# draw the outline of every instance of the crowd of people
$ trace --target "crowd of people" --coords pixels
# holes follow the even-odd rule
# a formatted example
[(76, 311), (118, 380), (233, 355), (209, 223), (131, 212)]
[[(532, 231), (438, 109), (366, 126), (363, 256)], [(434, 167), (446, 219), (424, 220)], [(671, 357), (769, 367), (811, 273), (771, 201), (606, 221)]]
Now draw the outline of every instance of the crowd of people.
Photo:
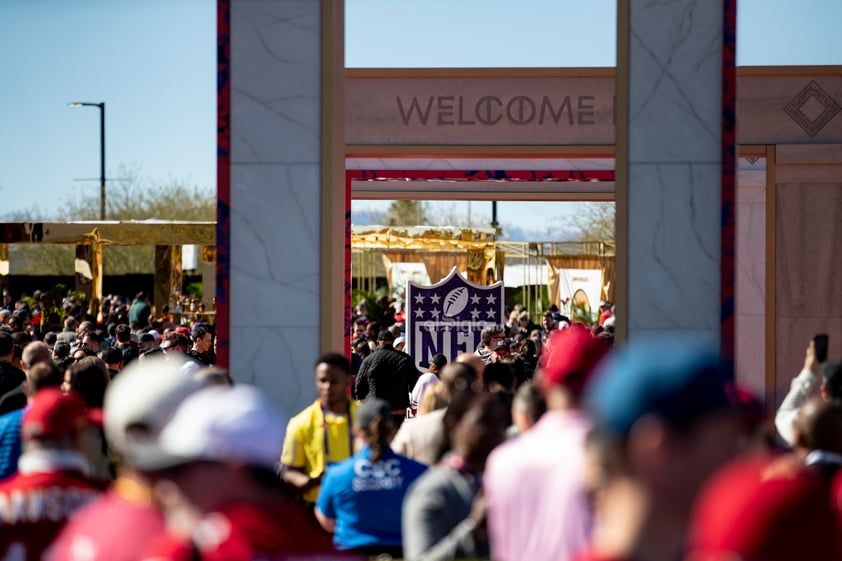
[(771, 561), (842, 559), (842, 479), (842, 361), (819, 361), (812, 343), (807, 348), (804, 367), (773, 419), (753, 394), (734, 382), (733, 366), (720, 360), (717, 346), (690, 337), (663, 337), (615, 347), (609, 304), (592, 328), (550, 311), (535, 326), (525, 310), (513, 309), (508, 323), (484, 328), (477, 349), (449, 360), (445, 355), (426, 356), (427, 372), (419, 373), (402, 345), (401, 321), (379, 326), (363, 317), (354, 322), (352, 354), (326, 353), (314, 360), (314, 401), (300, 412), (280, 412), (257, 387), (233, 382), (226, 371), (213, 366), (213, 329), (206, 325), (180, 326), (155, 316), (141, 292), (131, 302), (112, 296), (101, 323), (68, 317), (61, 331), (32, 328), (32, 310), (14, 305), (0, 331), (0, 560), (72, 561), (361, 559), (385, 556), (415, 560), (483, 558), (496, 560), (642, 561), (724, 559)]

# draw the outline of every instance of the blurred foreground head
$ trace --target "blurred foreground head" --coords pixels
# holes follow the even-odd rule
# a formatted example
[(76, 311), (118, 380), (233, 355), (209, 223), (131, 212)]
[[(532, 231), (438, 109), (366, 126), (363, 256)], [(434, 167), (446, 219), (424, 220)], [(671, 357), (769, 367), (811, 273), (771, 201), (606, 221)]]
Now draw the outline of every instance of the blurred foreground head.
[(588, 390), (586, 401), (596, 424), (595, 434), (591, 441), (600, 459), (604, 478), (630, 480), (643, 491), (652, 508), (684, 518), (688, 514), (699, 486), (716, 468), (735, 455), (740, 444), (740, 420), (727, 393), (733, 374), (730, 366), (721, 362), (717, 346), (698, 339), (673, 337), (654, 340), (637, 340), (616, 352), (600, 365)]
[(185, 398), (203, 386), (190, 375), (182, 372), (179, 366), (160, 357), (150, 357), (143, 361), (134, 361), (109, 385), (105, 395), (104, 412), (104, 430), (110, 447), (121, 456), (124, 463), (142, 470), (148, 458), (157, 456), (160, 452), (158, 442), (160, 433)]
[(545, 348), (546, 360), (539, 379), (547, 401), (548, 409), (558, 409), (562, 404), (556, 405), (553, 393), (563, 392), (568, 406), (578, 406), (587, 385), (590, 381), (596, 368), (607, 355), (609, 347), (603, 340), (593, 337), (586, 329), (566, 329), (552, 333)]
[(727, 466), (714, 476), (702, 491), (693, 515), (688, 545), (689, 552), (688, 561), (722, 561), (736, 559), (763, 561), (828, 561), (842, 558), (837, 520), (828, 500), (827, 491), (816, 474), (804, 468), (792, 457), (775, 458), (759, 456), (741, 459)]

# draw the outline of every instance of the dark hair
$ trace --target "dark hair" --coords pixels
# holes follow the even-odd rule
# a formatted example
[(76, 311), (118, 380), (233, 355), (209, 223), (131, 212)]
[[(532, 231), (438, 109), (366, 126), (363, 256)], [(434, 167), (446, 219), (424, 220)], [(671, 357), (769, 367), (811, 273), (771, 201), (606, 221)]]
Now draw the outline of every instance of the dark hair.
[(447, 365), (448, 361), (447, 357), (441, 354), (435, 354), (432, 358), (428, 366), (429, 371), (436, 373), (440, 372), (443, 367)]
[(365, 358), (371, 354), (371, 349), (366, 338), (358, 338), (353, 346), (356, 352), (361, 358)]
[[(838, 359), (828, 360), (820, 366), (820, 370), (824, 384), (831, 399), (842, 399), (842, 360)], [(2, 352), (0, 349), (0, 356)]]
[(538, 421), (547, 410), (546, 403), (543, 397), (535, 384), (529, 383), (524, 383), (518, 389), (514, 398), (514, 406), (524, 411), (530, 418), (533, 423)]
[(156, 339), (154, 335), (150, 333), (146, 332), (147, 333), (143, 333), (140, 337), (140, 341), (141, 343), (152, 342), (156, 342)]
[(106, 365), (118, 364), (123, 361), (123, 353), (119, 349), (112, 347), (108, 347), (101, 352), (101, 357), (103, 361)]
[[(82, 341), (84, 341), (84, 337), (87, 337), (89, 341), (94, 342), (98, 345), (102, 342), (102, 338), (103, 339), (99, 333), (95, 331), (89, 331), (82, 337)], [(97, 345), (97, 349), (99, 348)]]
[(488, 346), (490, 342), (492, 335), (496, 333), (501, 332), (505, 335), (507, 331), (505, 325), (491, 325), (484, 328), (481, 332), (481, 341), (483, 345)]
[(105, 363), (96, 356), (86, 356), (76, 361), (68, 370), (70, 377), (70, 385), (84, 400), (89, 408), (102, 408), (106, 387), (109, 379)]
[(62, 357), (53, 357), (53, 363), (59, 371), (63, 374), (67, 370), (75, 363), (75, 359), (69, 356)]
[(0, 356), (4, 356), (11, 355), (13, 350), (14, 345), (13, 340), (11, 334), (4, 330), (0, 330)]
[(190, 348), (191, 344), (190, 340), (187, 336), (180, 333), (174, 332), (169, 332), (164, 336), (164, 340), (171, 343), (172, 346), (178, 346), (186, 350), (186, 349)]
[(393, 422), (390, 416), (385, 417), (381, 416), (377, 416), (366, 426), (360, 428), (368, 439), (368, 444), (371, 451), (371, 461), (376, 462), (381, 459), (385, 451), (389, 449), (389, 445), (393, 431)]
[(55, 346), (55, 345), (57, 341), (57, 334), (53, 331), (52, 331), (45, 333), (43, 342), (49, 346)]
[(514, 374), (511, 365), (503, 362), (492, 363), (486, 365), (483, 375), (483, 379), (486, 386), (490, 389), (494, 390), (494, 386), (499, 386), (499, 389), (506, 392), (511, 392), (513, 386)]
[(141, 291), (135, 295), (135, 299), (140, 300), (146, 300), (147, 297), (145, 292)]
[(502, 364), (510, 365), (512, 372), (514, 381), (513, 388), (515, 390), (528, 381), (524, 360), (519, 354), (512, 354), (500, 360)]
[(537, 347), (534, 340), (527, 338), (520, 342), (519, 354), (524, 355), (531, 357), (535, 357), (537, 353)]
[(128, 325), (124, 324), (119, 324), (115, 330), (115, 334), (118, 342), (125, 343), (130, 342), (131, 338), (131, 329)]
[(139, 356), (148, 357), (152, 355), (159, 354), (163, 354), (163, 350), (158, 346), (154, 346), (146, 349), (139, 353)]
[(332, 366), (337, 367), (348, 375), (351, 375), (351, 365), (349, 359), (342, 354), (334, 352), (330, 352), (320, 355), (314, 364), (314, 371), (318, 366), (318, 365), (323, 363)]
[(67, 357), (70, 355), (71, 345), (65, 341), (58, 341), (54, 346), (53, 350), (53, 354), (54, 358), (62, 359)]
[(197, 326), (193, 328), (192, 334), (192, 338), (194, 341), (203, 337), (207, 334), (212, 333), (211, 329), (207, 326), (201, 325), (202, 326)]
[(452, 439), (452, 434), (457, 425), (461, 422), (469, 411), (476, 406), (484, 409), (491, 406), (495, 400), (508, 415), (508, 410), (505, 401), (499, 393), (490, 392), (486, 390), (478, 392), (469, 391), (457, 393), (452, 399), (445, 411), (443, 419), (443, 436), (438, 453), (437, 459), (439, 459), (452, 449), (453, 444)]
[(461, 362), (451, 362), (445, 366), (439, 376), (445, 390), (450, 398), (459, 393), (470, 392), (474, 390), (473, 386), (477, 379), (477, 372), (470, 364)]
[(33, 396), (39, 390), (50, 387), (60, 387), (63, 382), (63, 373), (51, 362), (41, 362), (31, 367), (27, 373), (26, 384), (26, 388), (28, 396)]
[(383, 329), (378, 333), (377, 340), (386, 343), (392, 343), (395, 339), (394, 334), (388, 329)]

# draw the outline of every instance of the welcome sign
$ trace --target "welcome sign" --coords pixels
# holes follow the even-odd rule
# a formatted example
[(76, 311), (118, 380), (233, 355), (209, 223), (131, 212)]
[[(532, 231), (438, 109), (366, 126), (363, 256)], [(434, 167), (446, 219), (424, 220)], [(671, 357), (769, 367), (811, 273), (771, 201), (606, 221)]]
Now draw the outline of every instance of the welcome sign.
[(413, 357), (417, 370), (424, 371), (435, 354), (442, 354), (452, 361), (460, 354), (474, 351), (480, 342), (482, 330), (488, 326), (504, 323), (504, 287), (502, 281), (486, 287), (466, 281), (455, 266), (448, 275), (438, 283), (430, 286), (423, 286), (412, 281), (407, 282), (406, 350)]

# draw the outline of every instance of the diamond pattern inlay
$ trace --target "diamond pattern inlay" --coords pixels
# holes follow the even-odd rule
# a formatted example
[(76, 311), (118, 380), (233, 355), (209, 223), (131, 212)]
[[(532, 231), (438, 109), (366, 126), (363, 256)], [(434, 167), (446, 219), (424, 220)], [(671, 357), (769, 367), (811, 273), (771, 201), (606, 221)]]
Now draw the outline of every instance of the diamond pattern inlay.
[[(839, 104), (828, 95), (814, 80), (807, 84), (793, 99), (786, 104), (784, 110), (809, 136), (813, 137), (833, 119), (842, 109)], [(814, 118), (810, 118), (804, 111), (805, 106), (810, 101), (812, 106), (817, 102), (821, 107), (821, 112)]]

